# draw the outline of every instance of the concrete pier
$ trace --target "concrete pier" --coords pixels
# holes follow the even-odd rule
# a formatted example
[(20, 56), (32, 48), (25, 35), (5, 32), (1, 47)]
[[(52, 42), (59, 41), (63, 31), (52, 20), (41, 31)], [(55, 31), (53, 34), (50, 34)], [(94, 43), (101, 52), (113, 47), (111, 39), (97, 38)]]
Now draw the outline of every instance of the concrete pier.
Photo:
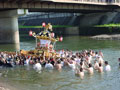
[(0, 12), (0, 43), (19, 43), (19, 38), (18, 23), (18, 19), (17, 10), (10, 10), (8, 11), (4, 11)]
[(8, 18), (0, 18), (0, 43), (19, 43), (19, 35), (18, 26), (17, 17), (10, 17)]
[(17, 9), (15, 10), (11, 10), (1, 11), (0, 14), (0, 43), (4, 43), (2, 44), (7, 43), (12, 43), (10, 44), (15, 43), (19, 43), (19, 37), (18, 22), (18, 16), (20, 15), (24, 15), (25, 14), (25, 10), (24, 9), (22, 10)]

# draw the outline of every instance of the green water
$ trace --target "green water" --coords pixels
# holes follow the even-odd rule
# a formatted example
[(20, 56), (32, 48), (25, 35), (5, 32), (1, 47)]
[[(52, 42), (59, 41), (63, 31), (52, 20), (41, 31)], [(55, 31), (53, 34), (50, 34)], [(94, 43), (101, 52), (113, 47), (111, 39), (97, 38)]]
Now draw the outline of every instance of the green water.
[[(73, 72), (67, 69), (63, 69), (62, 72), (52, 71), (54, 72), (48, 72), (44, 71), (41, 73), (40, 74), (36, 72), (31, 68), (33, 67), (22, 67), (8, 68), (4, 68), (0, 69), (0, 73), (2, 74), (0, 77), (0, 81), (8, 86), (14, 87), (15, 89), (13, 90), (119, 90), (120, 86), (120, 70), (118, 67), (118, 59), (120, 56), (120, 41), (104, 40), (95, 40), (87, 38), (87, 37), (72, 36), (70, 37), (64, 37), (64, 41), (62, 42), (58, 42), (56, 46), (56, 49), (67, 49), (75, 51), (80, 51), (86, 49), (92, 49), (97, 51), (100, 50), (103, 52), (104, 56), (104, 60), (110, 61), (109, 62), (112, 68), (112, 71), (108, 73), (104, 72), (103, 74), (99, 74), (97, 71), (93, 76), (89, 76), (86, 72), (83, 80), (82, 80), (78, 77), (75, 76)], [(3, 50), (14, 51), (20, 49), (24, 49), (28, 50), (30, 49), (34, 49), (35, 43), (34, 39), (32, 38), (23, 37), (21, 40), (20, 46), (18, 45), (0, 45), (0, 49), (1, 51)]]

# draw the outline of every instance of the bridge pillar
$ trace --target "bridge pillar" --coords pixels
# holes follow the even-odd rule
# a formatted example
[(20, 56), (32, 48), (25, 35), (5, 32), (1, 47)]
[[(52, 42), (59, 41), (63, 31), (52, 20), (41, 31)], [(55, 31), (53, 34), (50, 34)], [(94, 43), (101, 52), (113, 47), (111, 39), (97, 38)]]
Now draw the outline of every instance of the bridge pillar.
[(16, 10), (10, 10), (6, 11), (0, 11), (0, 43), (12, 43), (10, 44), (15, 43), (19, 43), (19, 37), (18, 22), (18, 15), (23, 13), (20, 12), (22, 11)]

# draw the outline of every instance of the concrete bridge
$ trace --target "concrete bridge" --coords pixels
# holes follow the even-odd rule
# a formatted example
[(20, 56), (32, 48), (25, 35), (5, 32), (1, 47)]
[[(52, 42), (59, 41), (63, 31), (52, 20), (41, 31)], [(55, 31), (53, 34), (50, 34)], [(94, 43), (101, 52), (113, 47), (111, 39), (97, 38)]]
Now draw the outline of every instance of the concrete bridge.
[(46, 12), (44, 11), (49, 12), (81, 12), (79, 13), (83, 12), (81, 13), (92, 12), (107, 11), (111, 11), (116, 9), (119, 8), (120, 4), (120, 0), (0, 0), (0, 9), (1, 11), (5, 10), (20, 9), (29, 9), (29, 11), (41, 11)]
[(0, 0), (0, 43), (19, 43), (19, 39), (18, 22), (18, 17), (19, 15), (23, 15), (27, 13), (27, 9), (28, 10), (31, 12), (72, 12), (83, 13), (102, 12), (115, 11), (119, 10), (120, 6), (120, 0)]

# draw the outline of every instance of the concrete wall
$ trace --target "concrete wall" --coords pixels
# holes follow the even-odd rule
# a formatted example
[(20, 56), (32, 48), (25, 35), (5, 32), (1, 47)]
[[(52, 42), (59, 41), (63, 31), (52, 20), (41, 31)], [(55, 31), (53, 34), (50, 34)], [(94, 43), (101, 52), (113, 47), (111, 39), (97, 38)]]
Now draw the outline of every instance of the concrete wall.
[[(81, 18), (77, 21), (79, 24), (80, 35), (89, 35), (104, 34), (109, 34), (110, 33), (111, 35), (111, 32), (109, 28), (96, 28), (95, 25), (100, 25), (114, 23), (120, 23), (120, 13), (116, 12), (107, 12), (105, 13), (96, 13), (90, 14), (82, 15), (82, 18)], [(117, 34), (119, 30), (116, 30), (116, 32)]]
[(105, 13), (96, 13), (83, 15), (83, 18), (79, 20), (79, 24), (80, 22), (79, 26), (82, 27), (90, 27), (95, 25), (106, 24), (111, 23), (117, 14), (117, 12), (107, 12)]

